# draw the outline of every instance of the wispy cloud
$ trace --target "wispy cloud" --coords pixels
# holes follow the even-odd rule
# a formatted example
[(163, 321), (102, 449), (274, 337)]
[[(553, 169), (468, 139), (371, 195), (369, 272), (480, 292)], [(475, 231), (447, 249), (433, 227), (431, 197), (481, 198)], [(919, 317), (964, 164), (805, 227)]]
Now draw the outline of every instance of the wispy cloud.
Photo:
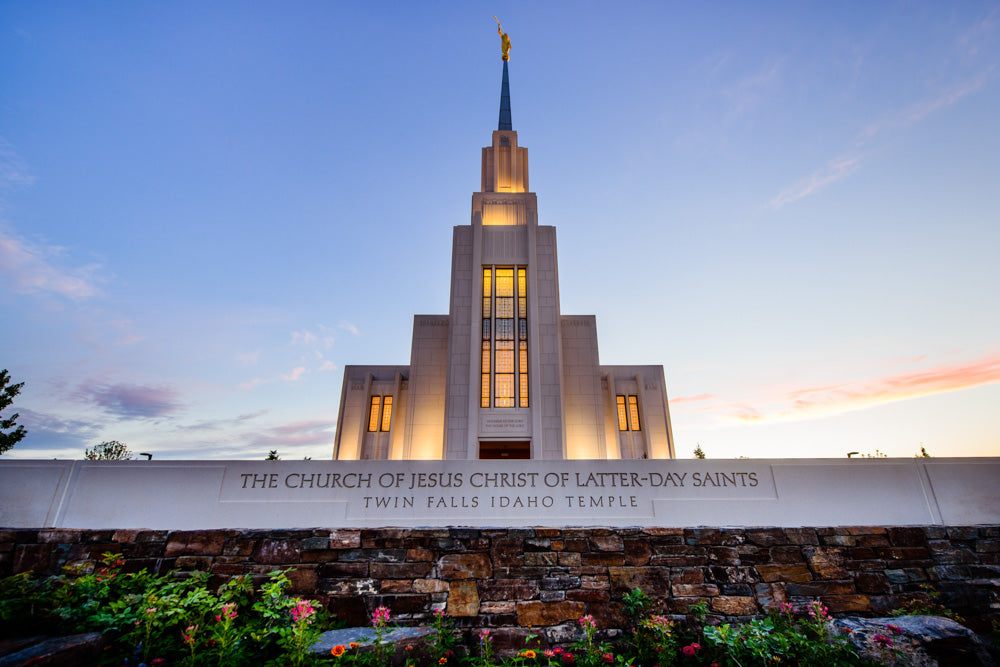
[(717, 398), (714, 394), (703, 393), (698, 395), (690, 396), (686, 396), (670, 398), (670, 404), (678, 404), (692, 402), (698, 402), (710, 400)]
[(316, 332), (308, 329), (300, 331), (295, 331), (291, 333), (291, 345), (302, 345), (308, 347), (318, 347), (324, 349), (329, 349), (335, 342), (335, 338), (327, 327), (323, 325), (317, 325)]
[[(967, 97), (977, 92), (996, 74), (997, 64), (993, 62), (980, 62), (972, 64), (976, 71), (967, 74), (955, 83), (942, 87), (924, 98), (885, 115), (866, 126), (841, 154), (796, 183), (783, 189), (769, 201), (768, 208), (776, 210), (803, 198), (817, 193), (829, 186), (855, 173), (874, 150), (873, 144), (880, 138), (888, 134), (902, 131), (923, 121), (934, 114), (957, 104)], [(1000, 9), (995, 9), (958, 39), (958, 49), (972, 61), (980, 53), (982, 46), (996, 39), (995, 35)]]
[(165, 385), (155, 386), (124, 383), (104, 384), (94, 383), (79, 387), (75, 394), (76, 399), (99, 405), (107, 413), (117, 416), (129, 418), (156, 418), (176, 412), (183, 407), (179, 400), (180, 392), (173, 388)]
[(338, 328), (342, 329), (350, 333), (355, 336), (360, 336), (360, 332), (358, 328), (353, 324), (349, 322), (343, 321), (338, 324)]
[(336, 422), (329, 420), (308, 420), (274, 426), (254, 435), (250, 440), (250, 444), (264, 449), (280, 448), (284, 446), (292, 446), (313, 445), (329, 443), (332, 449), (334, 433)]
[(0, 188), (4, 189), (31, 186), (34, 181), (34, 177), (30, 170), (7, 140), (0, 138)]
[(261, 349), (258, 349), (251, 352), (239, 354), (237, 355), (237, 359), (241, 364), (248, 365), (257, 365), (261, 354)]
[(303, 377), (304, 375), (308, 373), (307, 369), (304, 367), (297, 367), (290, 372), (286, 374), (280, 375), (283, 380), (292, 382), (297, 381)]
[(93, 275), (100, 266), (95, 264), (77, 268), (65, 268), (58, 266), (58, 261), (64, 253), (63, 249), (56, 246), (40, 246), (6, 234), (0, 230), (0, 274), (11, 286), (13, 291), (24, 294), (43, 293), (57, 294), (75, 301), (80, 301), (98, 295), (98, 290), (94, 282)]
[(848, 176), (858, 169), (862, 159), (860, 154), (845, 155), (832, 160), (822, 168), (801, 181), (783, 190), (770, 201), (769, 207), (775, 211), (786, 205), (813, 194), (834, 183)]
[(768, 97), (769, 92), (777, 87), (783, 64), (783, 58), (777, 58), (763, 64), (754, 72), (740, 79), (734, 84), (723, 90), (722, 94), (729, 104), (728, 118), (732, 119), (742, 116), (750, 111)]
[(965, 363), (942, 364), (927, 368), (862, 380), (795, 389), (773, 399), (765, 399), (756, 405), (743, 402), (717, 406), (729, 418), (744, 422), (780, 421), (820, 418), (872, 407), (882, 404), (972, 388), (1000, 381), (1000, 353)]

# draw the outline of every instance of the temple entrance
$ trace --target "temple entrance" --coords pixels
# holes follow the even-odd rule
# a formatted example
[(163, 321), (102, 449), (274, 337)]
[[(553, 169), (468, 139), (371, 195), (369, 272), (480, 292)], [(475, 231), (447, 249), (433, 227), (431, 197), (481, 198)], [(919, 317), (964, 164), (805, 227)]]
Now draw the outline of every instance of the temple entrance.
[(531, 459), (530, 446), (530, 441), (480, 441), (479, 446), (479, 459), (486, 460), (492, 460), (501, 459), (506, 460)]

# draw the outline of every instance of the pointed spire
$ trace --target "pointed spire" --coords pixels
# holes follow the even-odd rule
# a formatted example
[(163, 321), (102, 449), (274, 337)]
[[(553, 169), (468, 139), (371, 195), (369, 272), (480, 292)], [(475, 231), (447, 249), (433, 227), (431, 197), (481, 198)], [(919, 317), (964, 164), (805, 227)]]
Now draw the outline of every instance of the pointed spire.
[(503, 65), (503, 71), (499, 117), (498, 130), (503, 131), (508, 131), (512, 130), (511, 112), (509, 86), (508, 69), (508, 61), (504, 58)]

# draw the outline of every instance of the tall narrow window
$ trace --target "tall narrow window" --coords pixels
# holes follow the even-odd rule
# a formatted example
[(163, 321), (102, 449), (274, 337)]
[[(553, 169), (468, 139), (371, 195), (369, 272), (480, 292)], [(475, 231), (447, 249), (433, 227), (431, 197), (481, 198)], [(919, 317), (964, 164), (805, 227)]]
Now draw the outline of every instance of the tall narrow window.
[(391, 422), (392, 403), (393, 397), (389, 396), (384, 397), (382, 412), (381, 426), (380, 430), (384, 432), (389, 431)]
[(638, 410), (637, 397), (633, 395), (628, 395), (629, 417), (629, 422), (632, 431), (640, 431), (641, 429)]
[(481, 367), (481, 407), (510, 408), (528, 406), (527, 304), (527, 276), (525, 267), (501, 268), (483, 267), (483, 301)]
[(518, 362), (519, 384), (519, 401), (520, 407), (528, 407), (528, 363), (527, 340), (527, 284), (525, 268), (517, 268), (518, 321), (519, 355)]
[(491, 390), (491, 345), (492, 341), (491, 330), (492, 304), (493, 297), (492, 286), (492, 268), (483, 268), (483, 299), (481, 369), (482, 386), (481, 391), (481, 407), (490, 408)]
[(616, 395), (616, 403), (619, 431), (641, 431), (638, 407), (637, 396), (633, 395)]
[(628, 431), (627, 414), (625, 395), (617, 395), (616, 400), (619, 431)]
[(368, 428), (369, 433), (378, 431), (381, 396), (372, 396), (371, 399), (370, 412)]

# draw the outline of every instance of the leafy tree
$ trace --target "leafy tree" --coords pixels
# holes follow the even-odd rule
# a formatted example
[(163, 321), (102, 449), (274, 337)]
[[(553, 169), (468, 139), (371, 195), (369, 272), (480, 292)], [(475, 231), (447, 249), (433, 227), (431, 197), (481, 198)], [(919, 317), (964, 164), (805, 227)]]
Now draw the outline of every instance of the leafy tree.
[(278, 454), (277, 450), (270, 450), (265, 460), (268, 461), (280, 460), (280, 456)]
[(85, 460), (131, 460), (133, 457), (133, 452), (129, 450), (127, 444), (117, 441), (105, 441), (92, 448), (87, 448), (85, 454)]
[[(11, 448), (27, 435), (27, 431), (20, 425), (15, 426), (16, 419), (20, 416), (17, 412), (7, 418), (0, 418), (0, 455)], [(0, 373), (0, 412), (12, 404), (13, 400), (21, 390), (24, 383), (13, 384), (8, 386), (9, 380), (8, 370), (4, 369)]]
[(925, 446), (921, 446), (919, 455), (917, 455), (917, 458), (930, 458), (931, 456), (927, 451)]
[(700, 446), (699, 442), (693, 452), (696, 459), (705, 459), (706, 455)]

